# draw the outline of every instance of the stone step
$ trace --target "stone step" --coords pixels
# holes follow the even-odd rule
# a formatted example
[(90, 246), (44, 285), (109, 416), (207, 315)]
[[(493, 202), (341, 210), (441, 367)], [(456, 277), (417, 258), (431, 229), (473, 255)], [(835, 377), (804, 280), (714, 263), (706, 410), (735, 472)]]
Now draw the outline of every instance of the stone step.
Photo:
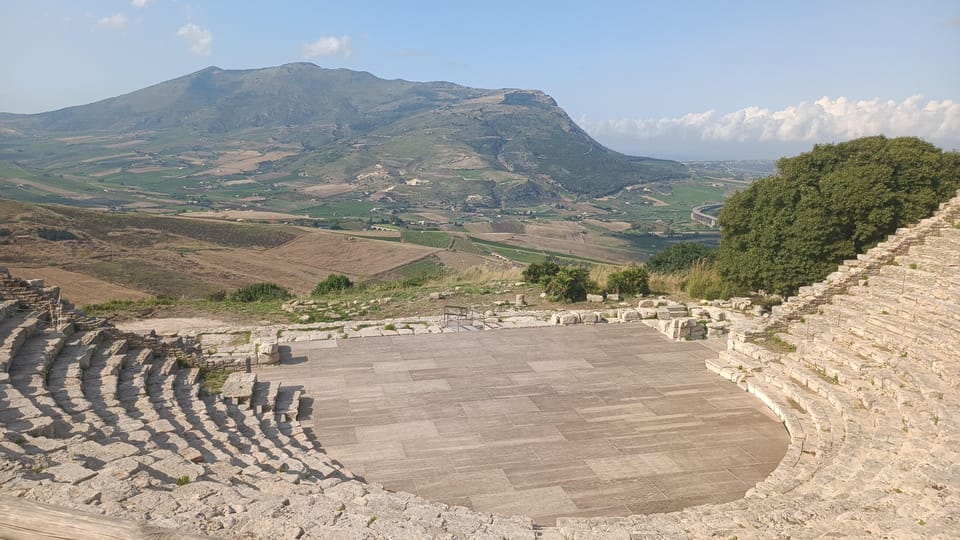
[(10, 327), (7, 332), (0, 346), (0, 372), (6, 373), (10, 371), (10, 364), (17, 355), (19, 350), (27, 341), (32, 336), (38, 332), (42, 320), (40, 316), (34, 313), (29, 313), (21, 319), (17, 318), (11, 319), (7, 321)]
[(38, 393), (44, 393), (49, 369), (53, 365), (54, 360), (66, 343), (67, 338), (66, 334), (50, 330), (45, 330), (34, 335), (26, 341), (18, 352), (9, 369), (9, 373), (11, 382), (26, 385), (33, 385)]
[(921, 348), (935, 354), (937, 349), (941, 349), (945, 353), (950, 354), (952, 346), (948, 341), (944, 341), (942, 335), (937, 333), (931, 333), (911, 322), (900, 319), (893, 320), (890, 314), (869, 315), (864, 316), (858, 311), (845, 305), (830, 304), (820, 307), (823, 311), (823, 319), (829, 323), (838, 322), (850, 331), (876, 341), (881, 348), (886, 347), (901, 351), (905, 347), (910, 347), (916, 350)]
[[(791, 444), (777, 469), (765, 480), (748, 492), (748, 496), (764, 496), (794, 489), (812, 477), (821, 466), (825, 455), (824, 449), (831, 445), (832, 435), (829, 430), (823, 432), (823, 427), (830, 424), (829, 415), (825, 408), (815, 403), (819, 398), (806, 392), (788, 381), (788, 377), (776, 373), (782, 370), (781, 365), (759, 362), (755, 359), (735, 351), (725, 351), (720, 360), (721, 365), (708, 363), (708, 368), (734, 381), (742, 388), (761, 399), (784, 423), (791, 436)], [(788, 401), (776, 396), (787, 395)]]
[[(917, 303), (907, 304), (895, 297), (872, 294), (870, 296), (852, 295), (845, 296), (845, 303), (849, 308), (861, 310), (865, 316), (873, 316), (880, 315), (897, 318), (918, 326), (924, 326), (931, 330), (949, 333), (956, 324), (960, 323), (960, 310), (949, 304), (939, 302), (927, 301), (924, 306)], [(955, 309), (956, 315), (951, 314)]]
[(871, 361), (879, 365), (883, 365), (897, 373), (899, 377), (913, 381), (917, 388), (925, 395), (938, 399), (942, 398), (943, 393), (955, 390), (960, 382), (952, 377), (939, 375), (931, 370), (930, 366), (914, 357), (906, 350), (901, 351), (879, 346), (874, 341), (864, 340), (852, 333), (838, 333), (830, 337), (837, 343), (856, 351), (865, 356), (869, 355)]
[(906, 272), (898, 271), (901, 267), (891, 267), (869, 281), (869, 289), (883, 291), (890, 295), (897, 295), (913, 302), (934, 298), (943, 301), (948, 301), (956, 304), (960, 303), (960, 290), (940, 287), (933, 288), (908, 276)]
[(280, 421), (287, 422), (297, 420), (299, 413), (300, 399), (302, 392), (298, 389), (290, 387), (280, 388), (276, 396), (273, 409), (274, 414)]
[(22, 307), (18, 301), (6, 300), (0, 306), (0, 313), (2, 313), (2, 318), (0, 318), (0, 348), (9, 348), (7, 341), (14, 330), (18, 328), (35, 324), (39, 322), (38, 314), (35, 311)]

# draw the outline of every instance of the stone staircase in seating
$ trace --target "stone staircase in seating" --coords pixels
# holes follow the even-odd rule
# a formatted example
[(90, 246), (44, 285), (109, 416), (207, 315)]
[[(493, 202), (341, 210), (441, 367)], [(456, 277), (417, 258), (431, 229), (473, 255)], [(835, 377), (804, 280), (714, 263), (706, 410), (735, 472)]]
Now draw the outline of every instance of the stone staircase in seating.
[[(213, 536), (253, 538), (419, 538), (449, 535), (456, 537), (533, 538), (531, 520), (482, 514), (425, 501), (408, 494), (393, 493), (358, 480), (306, 435), (297, 421), (300, 391), (273, 384), (254, 382), (251, 399), (240, 405), (200, 394), (199, 370), (184, 362), (185, 350), (152, 337), (121, 333), (108, 325), (92, 326), (88, 319), (77, 324), (67, 316), (56, 329), (50, 322), (49, 297), (18, 295), (0, 303), (0, 340), (5, 369), (0, 380), (0, 503), (11, 504), (19, 498), (49, 505), (84, 516), (93, 513), (175, 530)], [(10, 531), (9, 524), (0, 516), (0, 538)]]

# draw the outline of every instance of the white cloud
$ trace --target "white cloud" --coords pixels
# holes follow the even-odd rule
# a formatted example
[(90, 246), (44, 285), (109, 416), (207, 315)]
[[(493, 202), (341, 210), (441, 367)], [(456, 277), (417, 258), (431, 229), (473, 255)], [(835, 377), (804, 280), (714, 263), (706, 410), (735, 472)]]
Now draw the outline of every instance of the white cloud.
[(330, 56), (337, 55), (346, 57), (351, 55), (352, 51), (351, 46), (351, 40), (349, 36), (343, 36), (339, 37), (333, 36), (325, 36), (313, 42), (302, 45), (301, 50), (301, 56), (305, 59), (311, 59), (323, 56)]
[(700, 113), (689, 113), (682, 116), (644, 119), (628, 118), (596, 122), (584, 118), (581, 122), (589, 133), (599, 138), (606, 136), (619, 139), (644, 140), (664, 138), (724, 142), (757, 142), (762, 143), (805, 142), (814, 143), (838, 141), (879, 134), (890, 136), (917, 136), (946, 147), (960, 143), (960, 103), (950, 100), (929, 100), (917, 94), (900, 102), (892, 100), (852, 100), (845, 97), (823, 97), (813, 102), (803, 102), (777, 110), (753, 106), (724, 114), (713, 110)]
[(180, 27), (177, 32), (177, 36), (181, 37), (188, 46), (191, 53), (200, 56), (208, 56), (212, 54), (212, 47), (213, 37), (210, 31), (192, 23), (188, 23)]
[(149, 0), (131, 0), (131, 5), (137, 8), (143, 8), (151, 1)]
[(96, 24), (97, 29), (116, 30), (122, 30), (126, 29), (128, 22), (127, 17), (122, 13), (117, 13), (117, 14), (99, 19)]

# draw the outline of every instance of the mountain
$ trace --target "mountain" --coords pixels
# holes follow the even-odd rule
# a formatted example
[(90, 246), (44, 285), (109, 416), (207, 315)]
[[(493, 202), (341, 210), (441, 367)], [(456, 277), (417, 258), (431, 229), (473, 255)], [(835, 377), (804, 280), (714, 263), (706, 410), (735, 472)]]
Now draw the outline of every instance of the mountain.
[[(194, 161), (182, 157), (186, 150), (222, 155), (231, 151), (278, 151), (265, 161), (270, 172), (279, 172), (319, 183), (375, 183), (376, 179), (402, 184), (415, 177), (431, 181), (445, 203), (457, 204), (471, 196), (487, 205), (503, 204), (515, 193), (522, 201), (555, 199), (558, 193), (595, 196), (613, 193), (629, 185), (687, 177), (687, 169), (677, 162), (624, 155), (604, 147), (579, 128), (552, 98), (537, 90), (476, 89), (445, 82), (422, 83), (380, 79), (370, 74), (343, 69), (325, 69), (305, 62), (261, 69), (229, 70), (212, 67), (131, 93), (89, 104), (33, 115), (0, 114), (0, 160), (16, 160), (18, 166), (79, 177), (109, 173), (76, 166), (37, 140), (56, 140), (88, 145), (97, 140), (109, 142), (100, 148), (130, 148), (188, 168)], [(92, 147), (88, 163), (105, 155)], [(122, 171), (137, 167), (136, 163), (119, 164)], [(450, 182), (461, 179), (466, 191)]]

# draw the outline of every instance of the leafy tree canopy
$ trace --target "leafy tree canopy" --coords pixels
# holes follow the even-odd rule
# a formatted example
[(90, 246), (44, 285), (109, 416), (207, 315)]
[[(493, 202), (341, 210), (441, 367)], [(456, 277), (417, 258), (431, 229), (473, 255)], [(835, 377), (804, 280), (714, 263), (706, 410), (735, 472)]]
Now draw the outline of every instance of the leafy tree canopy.
[(635, 265), (631, 265), (621, 270), (613, 272), (607, 277), (607, 291), (622, 294), (633, 295), (640, 294), (647, 294), (650, 292), (649, 285), (649, 276), (646, 269)]
[(960, 186), (960, 154), (941, 150), (917, 138), (907, 137), (891, 139), (877, 135), (838, 144), (816, 145), (813, 150), (795, 157), (779, 159), (777, 175), (759, 180), (746, 189), (727, 200), (720, 214), (722, 237), (716, 260), (719, 275), (737, 286), (792, 295), (800, 287), (820, 280), (836, 269), (837, 264), (867, 250), (900, 227), (910, 224), (930, 215), (940, 203), (950, 198)]
[(560, 268), (558, 272), (547, 280), (544, 284), (545, 291), (550, 298), (556, 301), (577, 302), (586, 300), (586, 296), (589, 289), (595, 288), (596, 285), (590, 280), (588, 268), (568, 266)]
[(533, 283), (544, 284), (557, 274), (560, 270), (559, 263), (549, 259), (541, 263), (532, 263), (525, 268), (522, 274), (524, 280)]
[(715, 259), (716, 249), (694, 242), (679, 242), (657, 253), (648, 260), (646, 264), (647, 269), (653, 272), (659, 272), (666, 273), (682, 271), (689, 269), (699, 260), (711, 262)]

